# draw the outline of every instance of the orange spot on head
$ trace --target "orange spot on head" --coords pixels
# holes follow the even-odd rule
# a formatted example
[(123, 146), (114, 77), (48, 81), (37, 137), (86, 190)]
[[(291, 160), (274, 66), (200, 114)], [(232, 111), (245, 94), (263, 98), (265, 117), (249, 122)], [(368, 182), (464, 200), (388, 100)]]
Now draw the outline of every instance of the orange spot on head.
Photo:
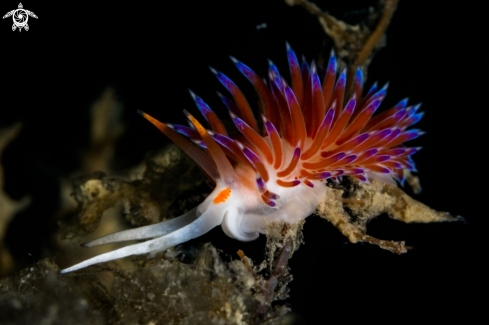
[(224, 203), (229, 197), (231, 193), (231, 189), (230, 188), (226, 188), (218, 193), (214, 199), (214, 201), (213, 199), (214, 204)]

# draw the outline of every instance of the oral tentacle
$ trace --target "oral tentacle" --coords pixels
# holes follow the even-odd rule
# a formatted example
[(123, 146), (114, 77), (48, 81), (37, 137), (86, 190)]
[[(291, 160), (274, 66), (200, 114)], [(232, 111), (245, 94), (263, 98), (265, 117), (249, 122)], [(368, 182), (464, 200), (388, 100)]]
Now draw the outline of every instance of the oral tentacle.
[(161, 251), (200, 236), (206, 233), (222, 222), (223, 215), (215, 212), (216, 209), (210, 209), (203, 214), (193, 222), (164, 236), (141, 243), (129, 246), (110, 252), (96, 256), (61, 271), (61, 273), (67, 273), (96, 264), (113, 260), (133, 255), (139, 255), (148, 253)]
[(180, 216), (160, 223), (127, 230), (118, 232), (101, 237), (82, 245), (84, 247), (93, 247), (113, 243), (132, 240), (140, 240), (163, 236), (187, 225), (194, 221), (197, 217), (196, 211), (197, 207)]

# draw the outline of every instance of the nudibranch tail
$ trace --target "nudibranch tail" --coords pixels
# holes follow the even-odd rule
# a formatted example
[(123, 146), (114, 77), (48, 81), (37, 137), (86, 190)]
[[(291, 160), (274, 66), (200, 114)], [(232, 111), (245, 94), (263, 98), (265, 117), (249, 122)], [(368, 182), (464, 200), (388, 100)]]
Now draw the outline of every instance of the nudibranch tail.
[(125, 240), (157, 238), (95, 257), (63, 271), (68, 272), (90, 265), (126, 256), (162, 250), (199, 236), (219, 224), (229, 236), (243, 241), (252, 240), (264, 231), (265, 222), (282, 220), (290, 223), (302, 220), (313, 212), (326, 192), (325, 183), (327, 179), (337, 182), (346, 175), (367, 183), (372, 177), (396, 186), (395, 179), (402, 185), (404, 180), (403, 170), (417, 170), (411, 156), (421, 148), (407, 148), (404, 143), (422, 135), (421, 131), (408, 128), (420, 120), (424, 114), (418, 112), (420, 105), (407, 106), (407, 98), (379, 114), (375, 114), (386, 96), (388, 84), (379, 89), (376, 82), (363, 97), (364, 78), (360, 66), (355, 72), (351, 97), (346, 98), (346, 68), (337, 77), (337, 59), (332, 51), (322, 83), (315, 61), (310, 66), (304, 61), (300, 64), (288, 42), (286, 46), (291, 80), (290, 86), (273, 62), (269, 61), (268, 81), (262, 80), (255, 72), (232, 56), (231, 58), (236, 67), (252, 84), (259, 98), (262, 111), (263, 130), (259, 129), (255, 116), (246, 98), (237, 85), (226, 76), (212, 68), (212, 72), (231, 95), (232, 100), (218, 93), (239, 133), (230, 135), (217, 115), (201, 98), (190, 90), (190, 95), (210, 128), (206, 129), (195, 117), (184, 109), (190, 126), (164, 124), (144, 112), (137, 111), (166, 135), (197, 163), (215, 188), (208, 198), (195, 209), (184, 215), (166, 222), (105, 236), (87, 244), (88, 247)]

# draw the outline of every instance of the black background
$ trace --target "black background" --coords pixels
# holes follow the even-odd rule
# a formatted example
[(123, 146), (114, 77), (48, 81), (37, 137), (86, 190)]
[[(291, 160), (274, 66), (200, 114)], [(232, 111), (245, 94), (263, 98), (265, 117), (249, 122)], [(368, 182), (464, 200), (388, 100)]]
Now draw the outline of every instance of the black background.
[[(5, 241), (20, 267), (57, 254), (50, 234), (57, 223), (51, 218), (58, 205), (59, 180), (80, 166), (80, 153), (88, 144), (89, 107), (107, 86), (112, 84), (124, 106), (125, 133), (117, 145), (115, 169), (120, 170), (137, 164), (148, 150), (160, 148), (170, 141), (134, 112), (139, 108), (165, 122), (184, 123), (183, 109), (198, 112), (186, 90), (191, 88), (221, 116), (228, 116), (214, 90), (225, 91), (208, 70), (208, 65), (222, 71), (238, 84), (246, 94), (253, 94), (253, 89), (226, 56), (233, 55), (263, 76), (270, 57), (287, 76), (285, 41), (289, 41), (298, 55), (303, 53), (309, 61), (329, 52), (331, 44), (322, 42), (325, 38), (317, 19), (300, 7), (289, 7), (281, 1), (200, 1), (108, 3), (23, 2), (24, 8), (33, 11), (40, 19), (29, 18), (30, 31), (11, 32), (11, 18), (0, 21), (1, 61), (0, 126), (6, 126), (20, 120), (25, 124), (20, 135), (5, 151), (2, 160), (5, 171), (5, 189), (14, 200), (29, 194), (33, 200), (29, 208), (11, 221)], [(483, 222), (487, 215), (486, 181), (487, 113), (488, 69), (485, 34), (487, 27), (475, 16), (482, 10), (467, 1), (452, 6), (435, 2), (403, 0), (399, 5), (387, 33), (387, 46), (378, 52), (369, 68), (367, 88), (377, 79), (381, 84), (391, 80), (384, 108), (409, 95), (411, 103), (423, 102), (424, 118), (417, 126), (428, 133), (412, 142), (425, 148), (414, 156), (423, 188), (423, 193), (414, 197), (433, 208), (464, 216), (468, 223), (407, 225), (382, 216), (369, 224), (368, 233), (382, 239), (403, 240), (415, 249), (400, 257), (371, 245), (351, 244), (330, 224), (317, 217), (308, 218), (305, 227), (305, 243), (289, 262), (294, 276), (288, 302), (306, 324), (325, 323), (339, 318), (348, 323), (361, 320), (389, 321), (451, 319), (454, 315), (468, 317), (477, 309), (474, 295), (484, 290), (481, 262), (487, 254), (476, 254), (483, 244)], [(323, 9), (340, 19), (354, 24), (366, 17), (368, 7), (377, 1), (315, 1)], [(257, 261), (263, 257), (264, 237), (252, 243), (235, 242), (216, 228), (203, 238), (232, 256), (240, 248)], [(2, 1), (0, 8), (3, 14), (17, 7), (17, 1)], [(263, 30), (255, 28), (262, 23), (268, 24)]]

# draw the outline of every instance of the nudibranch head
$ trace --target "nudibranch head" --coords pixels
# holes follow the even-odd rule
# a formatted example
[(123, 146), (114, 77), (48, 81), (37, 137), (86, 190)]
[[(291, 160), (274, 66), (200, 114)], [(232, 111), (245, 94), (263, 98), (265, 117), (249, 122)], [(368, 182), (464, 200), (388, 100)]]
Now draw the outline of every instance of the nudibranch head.
[(239, 60), (231, 58), (238, 69), (253, 85), (260, 98), (263, 126), (261, 130), (248, 102), (236, 84), (223, 74), (211, 68), (212, 72), (232, 96), (233, 100), (219, 94), (239, 132), (236, 136), (229, 135), (221, 120), (202, 99), (190, 91), (191, 96), (210, 128), (206, 129), (195, 117), (185, 110), (190, 126), (164, 124), (144, 112), (137, 111), (166, 135), (197, 163), (215, 187), (210, 196), (196, 208), (181, 216), (165, 222), (109, 235), (88, 243), (88, 247), (124, 240), (156, 238), (151, 240), (97, 256), (63, 271), (68, 272), (97, 263), (135, 254), (141, 254), (162, 250), (199, 236), (220, 224), (227, 235), (242, 241), (254, 240), (263, 232), (265, 223), (282, 220), (291, 223), (298, 222), (313, 213), (325, 193), (326, 179), (336, 181), (345, 174), (367, 183), (369, 178), (376, 178), (387, 183), (403, 182), (403, 169), (415, 170), (411, 155), (420, 149), (404, 147), (404, 143), (421, 135), (421, 130), (406, 130), (421, 119), (422, 113), (417, 112), (421, 105), (407, 106), (407, 100), (403, 100), (393, 107), (374, 116), (386, 95), (387, 85), (379, 89), (375, 83), (363, 97), (363, 77), (361, 69), (356, 70), (351, 97), (345, 101), (346, 70), (336, 76), (336, 57), (332, 52), (322, 84), (315, 64), (299, 63), (294, 52), (287, 43), (287, 52), (292, 86), (281, 76), (276, 66), (270, 61), (267, 82)]

